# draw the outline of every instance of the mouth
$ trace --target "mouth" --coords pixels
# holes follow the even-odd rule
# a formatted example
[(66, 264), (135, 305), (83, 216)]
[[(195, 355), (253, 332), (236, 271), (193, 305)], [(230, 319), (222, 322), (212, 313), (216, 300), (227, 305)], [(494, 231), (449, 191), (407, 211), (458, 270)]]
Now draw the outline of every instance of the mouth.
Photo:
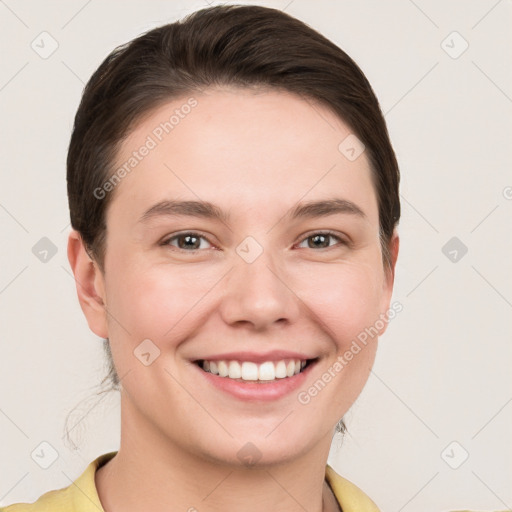
[(263, 384), (289, 379), (303, 372), (315, 363), (319, 358), (311, 359), (283, 359), (276, 361), (266, 361), (259, 364), (251, 361), (229, 360), (211, 360), (201, 359), (193, 361), (202, 371), (231, 380), (242, 382), (247, 382)]

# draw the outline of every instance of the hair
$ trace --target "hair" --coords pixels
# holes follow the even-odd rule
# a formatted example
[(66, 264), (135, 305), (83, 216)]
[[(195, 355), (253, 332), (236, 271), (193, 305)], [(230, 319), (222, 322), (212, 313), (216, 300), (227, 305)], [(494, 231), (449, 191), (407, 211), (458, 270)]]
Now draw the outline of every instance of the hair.
[[(384, 266), (390, 271), (390, 241), (400, 217), (399, 182), (399, 169), (379, 103), (366, 77), (356, 63), (340, 48), (303, 22), (277, 9), (251, 5), (220, 5), (199, 10), (178, 21), (151, 30), (112, 51), (94, 73), (85, 87), (75, 119), (67, 159), (67, 186), (72, 229), (78, 231), (89, 254), (103, 272), (106, 247), (106, 212), (113, 196), (113, 191), (99, 198), (95, 191), (101, 189), (114, 172), (120, 145), (142, 119), (164, 104), (210, 87), (223, 86), (247, 88), (277, 89), (323, 105), (344, 121), (363, 144), (370, 164), (378, 202), (380, 239)], [(107, 379), (114, 389), (119, 389), (119, 380), (110, 351), (109, 339), (104, 344), (108, 363)], [(342, 419), (336, 430), (343, 433), (346, 428)]]

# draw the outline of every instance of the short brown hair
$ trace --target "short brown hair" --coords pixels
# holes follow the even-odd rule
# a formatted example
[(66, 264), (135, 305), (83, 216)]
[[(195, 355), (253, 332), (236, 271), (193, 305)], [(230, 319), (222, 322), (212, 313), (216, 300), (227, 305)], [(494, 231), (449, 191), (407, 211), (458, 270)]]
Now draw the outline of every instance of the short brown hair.
[[(378, 202), (380, 235), (384, 265), (390, 266), (389, 242), (400, 217), (399, 184), (399, 169), (378, 101), (367, 79), (356, 63), (340, 48), (304, 23), (277, 9), (247, 5), (220, 5), (199, 10), (179, 21), (156, 28), (117, 48), (108, 56), (94, 73), (86, 86), (76, 115), (67, 158), (67, 181), (71, 226), (80, 233), (86, 247), (103, 271), (106, 242), (106, 210), (112, 198), (112, 192), (99, 200), (94, 192), (106, 182), (114, 171), (115, 161), (120, 145), (141, 118), (162, 104), (210, 86), (269, 87), (297, 94), (305, 99), (321, 103), (340, 117), (363, 143), (369, 159)], [(115, 387), (119, 384), (107, 341), (106, 349), (110, 364), (109, 374)]]

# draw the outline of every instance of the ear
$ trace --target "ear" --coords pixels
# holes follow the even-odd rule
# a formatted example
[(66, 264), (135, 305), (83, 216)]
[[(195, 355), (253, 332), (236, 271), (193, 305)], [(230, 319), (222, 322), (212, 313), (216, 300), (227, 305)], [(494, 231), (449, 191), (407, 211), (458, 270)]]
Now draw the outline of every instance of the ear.
[[(393, 291), (395, 274), (395, 270), (399, 249), (399, 237), (397, 231), (395, 230), (389, 243), (390, 261), (390, 266), (384, 270), (383, 291), (380, 313), (387, 318), (387, 313), (390, 307), (391, 299)], [(384, 334), (389, 323), (386, 320), (384, 327), (380, 331), (380, 335)]]
[(90, 329), (97, 335), (103, 338), (108, 338), (108, 331), (106, 301), (104, 277), (96, 262), (90, 257), (86, 250), (82, 239), (80, 235), (76, 230), (72, 230), (68, 239), (67, 255), (74, 275), (77, 291), (79, 301), (87, 321)]

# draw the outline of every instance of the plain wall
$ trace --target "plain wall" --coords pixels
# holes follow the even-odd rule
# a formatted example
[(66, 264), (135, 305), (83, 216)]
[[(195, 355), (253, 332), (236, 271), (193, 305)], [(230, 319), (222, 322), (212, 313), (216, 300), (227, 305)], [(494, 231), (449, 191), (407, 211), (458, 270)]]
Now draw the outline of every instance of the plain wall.
[[(404, 306), (380, 341), (375, 367), (363, 392), (345, 418), (349, 431), (343, 441), (336, 435), (328, 463), (359, 486), (385, 511), (484, 510), (512, 509), (512, 430), (511, 341), (512, 85), (511, 80), (512, 44), (511, 1), (325, 1), (285, 0), (254, 3), (286, 10), (330, 38), (356, 60), (369, 79), (381, 103), (401, 169), (402, 218), (399, 227), (401, 244), (393, 299)], [(2, 237), (0, 276), (0, 328), (2, 337), (0, 363), (0, 505), (34, 500), (44, 492), (69, 485), (96, 456), (118, 448), (120, 427), (118, 395), (95, 395), (105, 372), (101, 340), (90, 331), (80, 308), (66, 252), (69, 223), (65, 176), (65, 159), (73, 120), (85, 81), (114, 47), (155, 26), (175, 20), (208, 4), (197, 1), (45, 1), (0, 1), (2, 65), (0, 69), (1, 145), (0, 221)], [(59, 452), (59, 458), (47, 470), (37, 466), (30, 454), (45, 440)], [(30, 45), (45, 30), (59, 43), (56, 51), (44, 60)], [(58, 252), (43, 263), (32, 249), (46, 236)], [(70, 412), (68, 423), (76, 449), (65, 441), (65, 419)]]

